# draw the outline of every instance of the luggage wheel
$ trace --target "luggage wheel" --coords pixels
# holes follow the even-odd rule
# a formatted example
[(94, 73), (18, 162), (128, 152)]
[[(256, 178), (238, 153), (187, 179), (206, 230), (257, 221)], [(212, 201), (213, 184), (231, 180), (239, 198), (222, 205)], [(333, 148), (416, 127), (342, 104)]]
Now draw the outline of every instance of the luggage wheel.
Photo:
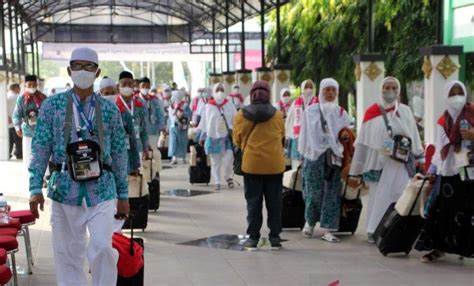
[(387, 254), (388, 253), (382, 253), (384, 257), (385, 256), (386, 258)]
[(408, 257), (410, 251), (405, 251), (405, 253)]
[(145, 232), (145, 230), (146, 229), (142, 228), (142, 232)]

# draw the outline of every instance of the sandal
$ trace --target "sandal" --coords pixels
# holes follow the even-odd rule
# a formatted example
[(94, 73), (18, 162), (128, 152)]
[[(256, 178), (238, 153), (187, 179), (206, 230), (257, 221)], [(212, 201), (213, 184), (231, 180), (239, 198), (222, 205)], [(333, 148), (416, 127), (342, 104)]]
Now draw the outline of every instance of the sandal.
[(326, 242), (336, 243), (340, 241), (340, 239), (335, 236), (331, 233), (327, 233), (325, 234), (320, 238), (323, 240), (328, 241)]
[(312, 226), (307, 223), (306, 222), (302, 231), (302, 235), (305, 237), (310, 238), (312, 237), (314, 229), (314, 226)]
[(234, 183), (232, 178), (228, 178), (230, 179), (227, 179), (227, 183), (229, 188), (232, 189), (234, 188)]
[(429, 253), (425, 255), (421, 258), (421, 262), (424, 263), (430, 263), (434, 262), (439, 259), (445, 255), (444, 252), (438, 251), (439, 250), (434, 250)]

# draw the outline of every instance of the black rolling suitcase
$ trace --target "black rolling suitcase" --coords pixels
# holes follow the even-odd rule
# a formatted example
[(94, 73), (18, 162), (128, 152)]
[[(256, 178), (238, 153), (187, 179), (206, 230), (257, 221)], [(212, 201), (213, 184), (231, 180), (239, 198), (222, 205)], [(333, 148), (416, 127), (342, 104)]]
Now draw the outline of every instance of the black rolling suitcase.
[[(133, 225), (135, 229), (142, 229), (143, 232), (146, 229), (148, 220), (149, 204), (150, 197), (149, 194), (142, 195), (142, 188), (140, 188), (139, 195), (138, 197), (129, 197), (130, 212), (130, 216), (132, 216), (134, 221), (133, 220)], [(131, 224), (129, 219), (127, 219), (124, 224), (122, 228), (125, 229), (131, 229)], [(144, 176), (140, 175), (141, 184), (143, 184), (143, 177)]]
[(153, 157), (154, 155), (152, 151), (151, 154), (150, 175), (151, 180), (148, 184), (149, 198), (149, 210), (154, 210), (155, 212), (159, 209), (160, 203), (160, 180), (159, 173), (154, 171), (153, 166)]
[(153, 178), (151, 182), (148, 183), (149, 187), (149, 210), (154, 210), (155, 212), (159, 209), (160, 203), (160, 178), (158, 172), (154, 178)]
[[(145, 268), (144, 264), (137, 273), (130, 277), (125, 277), (118, 275), (117, 282), (117, 286), (143, 286), (144, 284), (144, 266)], [(133, 224), (130, 219), (131, 228), (131, 232), (130, 245), (129, 253), (131, 256), (136, 255), (134, 249), (134, 245), (131, 243), (136, 243), (141, 246), (144, 252), (144, 242), (142, 238), (138, 238), (134, 237), (134, 235), (133, 228), (134, 228)], [(144, 259), (144, 257), (142, 254), (142, 259)], [(134, 216), (129, 216), (132, 217)]]
[[(194, 147), (196, 151), (196, 158), (195, 160), (196, 162), (194, 166), (192, 164), (189, 168), (189, 175), (191, 184), (209, 184), (211, 177), (211, 169), (209, 165), (208, 167), (207, 160), (207, 156), (205, 153), (204, 147), (199, 144), (195, 144)], [(195, 161), (192, 158), (191, 161)]]
[(408, 255), (412, 248), (421, 230), (423, 223), (423, 219), (418, 215), (411, 215), (421, 194), (424, 184), (429, 180), (425, 178), (422, 185), (419, 190), (410, 210), (409, 215), (405, 216), (400, 215), (395, 208), (396, 203), (392, 203), (384, 215), (375, 232), (374, 235), (375, 240), (380, 252), (385, 256), (391, 253), (404, 253)]
[[(304, 211), (305, 213), (305, 205), (302, 193), (303, 192), (295, 190), (297, 181), (299, 181), (295, 178), (292, 189), (284, 188), (282, 196), (282, 201), (281, 220), (282, 228), (296, 228), (303, 229), (305, 222)], [(298, 167), (297, 172), (301, 172), (301, 167)]]
[(350, 200), (345, 198), (347, 191), (348, 183), (350, 175), (348, 176), (346, 182), (343, 193), (341, 201), (341, 206), (340, 219), (338, 233), (350, 233), (354, 234), (356, 232), (358, 225), (363, 206), (360, 197), (361, 190), (360, 188), (356, 199)]

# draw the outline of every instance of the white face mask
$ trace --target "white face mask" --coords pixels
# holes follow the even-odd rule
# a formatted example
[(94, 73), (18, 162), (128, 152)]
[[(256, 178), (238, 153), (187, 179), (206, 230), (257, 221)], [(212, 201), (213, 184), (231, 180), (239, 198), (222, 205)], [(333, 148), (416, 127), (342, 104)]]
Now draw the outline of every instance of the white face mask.
[(25, 88), (25, 89), (28, 93), (33, 94), (35, 93), (37, 89), (35, 88)]
[(80, 71), (71, 71), (71, 77), (74, 84), (76, 86), (81, 89), (86, 89), (92, 86), (96, 77), (96, 73), (83, 70), (78, 70)]
[(148, 95), (150, 89), (142, 88), (141, 90), (140, 88), (140, 93), (143, 95)]
[(384, 91), (383, 93), (383, 97), (384, 101), (388, 104), (390, 104), (396, 101), (398, 97), (398, 96), (397, 92), (393, 91)]
[(239, 89), (233, 89), (233, 93), (238, 94), (239, 93)]
[(461, 111), (465, 105), (466, 103), (466, 96), (462, 95), (453, 95), (455, 96), (450, 96), (448, 99), (448, 106), (456, 111)]
[(129, 87), (119, 87), (120, 94), (122, 94), (122, 95), (127, 97), (132, 95), (133, 93), (133, 89)]
[(286, 96), (282, 97), (282, 101), (285, 105), (286, 104), (290, 101), (290, 97), (289, 96)]
[(220, 91), (216, 93), (214, 97), (217, 103), (219, 104), (223, 103), (224, 99), (225, 101), (226, 96), (224, 92)]
[(108, 96), (102, 96), (103, 98), (113, 103), (115, 103), (117, 98), (117, 95), (110, 95)]
[(304, 91), (304, 95), (308, 97), (311, 96), (312, 96), (312, 91), (314, 91), (310, 88), (306, 88)]

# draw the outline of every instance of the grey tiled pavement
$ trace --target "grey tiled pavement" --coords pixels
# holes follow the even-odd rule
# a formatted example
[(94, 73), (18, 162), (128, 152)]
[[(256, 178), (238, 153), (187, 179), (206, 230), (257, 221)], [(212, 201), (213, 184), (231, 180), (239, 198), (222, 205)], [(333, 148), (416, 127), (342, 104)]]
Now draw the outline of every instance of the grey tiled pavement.
[[(257, 252), (223, 250), (177, 245), (179, 243), (219, 234), (243, 234), (246, 228), (245, 203), (241, 187), (234, 190), (224, 190), (210, 194), (186, 198), (162, 197), (161, 209), (156, 213), (150, 212), (148, 227), (144, 233), (136, 232), (145, 239), (146, 254), (145, 285), (317, 285), (325, 286), (338, 279), (343, 286), (363, 285), (408, 286), (435, 286), (439, 285), (474, 286), (474, 260), (459, 261), (456, 256), (449, 256), (439, 263), (428, 265), (419, 262), (420, 252), (413, 251), (409, 256), (383, 257), (374, 246), (366, 243), (364, 233), (365, 211), (361, 220), (358, 231), (354, 236), (343, 236), (340, 244), (332, 244), (319, 240), (319, 230), (313, 239), (305, 239), (296, 231), (285, 231), (281, 238), (288, 239), (281, 252), (273, 252), (267, 247)], [(46, 211), (31, 229), (33, 251), (35, 260), (34, 275), (19, 275), (20, 285), (43, 286), (55, 285), (49, 217), (49, 201)], [(26, 176), (22, 173), (22, 163), (14, 162), (0, 162), (0, 176), (2, 189), (14, 209), (27, 208), (28, 193)], [(162, 171), (162, 191), (174, 188), (191, 188), (211, 191), (211, 187), (188, 185), (187, 169), (183, 166)], [(20, 251), (17, 255), (17, 265), (26, 266), (23, 243), (20, 238)], [(268, 232), (264, 225), (262, 235), (266, 236)]]

